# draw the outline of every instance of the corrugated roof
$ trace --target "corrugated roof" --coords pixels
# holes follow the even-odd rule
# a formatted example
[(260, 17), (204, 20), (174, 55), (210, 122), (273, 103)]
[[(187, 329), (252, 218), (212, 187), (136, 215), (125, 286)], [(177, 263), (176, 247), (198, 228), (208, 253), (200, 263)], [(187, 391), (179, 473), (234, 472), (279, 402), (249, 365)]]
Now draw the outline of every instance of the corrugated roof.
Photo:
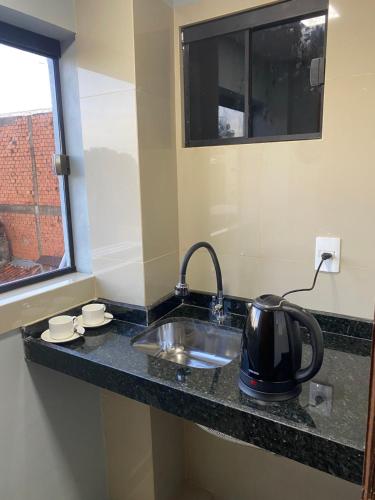
[(35, 275), (40, 273), (41, 269), (40, 265), (31, 266), (31, 267), (16, 266), (10, 263), (0, 268), (0, 284), (10, 283), (17, 280)]

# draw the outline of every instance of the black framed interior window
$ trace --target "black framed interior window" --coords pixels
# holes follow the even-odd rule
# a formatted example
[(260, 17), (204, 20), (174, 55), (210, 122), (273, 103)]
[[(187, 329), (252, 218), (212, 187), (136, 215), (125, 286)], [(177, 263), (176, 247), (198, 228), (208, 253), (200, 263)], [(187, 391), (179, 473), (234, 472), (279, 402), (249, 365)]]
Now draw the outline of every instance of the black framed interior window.
[(56, 154), (63, 163), (66, 157), (59, 69), (61, 53), (59, 41), (0, 22), (0, 64), (1, 68), (0, 91), (0, 292), (52, 278), (75, 270), (69, 196), (68, 169), (54, 170)]
[(323, 102), (326, 35), (328, 4), (327, 0), (290, 0), (183, 28), (182, 39), (184, 73), (185, 137), (185, 146), (197, 146), (321, 138)]

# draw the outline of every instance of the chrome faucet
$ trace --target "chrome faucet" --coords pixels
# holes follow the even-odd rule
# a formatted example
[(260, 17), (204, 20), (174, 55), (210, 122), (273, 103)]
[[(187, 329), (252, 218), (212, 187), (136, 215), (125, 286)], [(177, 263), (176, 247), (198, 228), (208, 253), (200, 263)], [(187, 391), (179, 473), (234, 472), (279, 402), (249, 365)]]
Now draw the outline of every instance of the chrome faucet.
[(186, 282), (186, 277), (187, 267), (190, 259), (195, 252), (196, 251), (201, 248), (207, 248), (213, 262), (216, 274), (217, 286), (217, 295), (213, 297), (211, 309), (213, 315), (220, 324), (224, 319), (223, 293), (222, 275), (218, 259), (214, 249), (208, 242), (198, 242), (189, 248), (184, 257), (181, 265), (179, 281), (175, 288), (175, 295), (181, 297), (185, 297), (189, 295), (189, 288)]

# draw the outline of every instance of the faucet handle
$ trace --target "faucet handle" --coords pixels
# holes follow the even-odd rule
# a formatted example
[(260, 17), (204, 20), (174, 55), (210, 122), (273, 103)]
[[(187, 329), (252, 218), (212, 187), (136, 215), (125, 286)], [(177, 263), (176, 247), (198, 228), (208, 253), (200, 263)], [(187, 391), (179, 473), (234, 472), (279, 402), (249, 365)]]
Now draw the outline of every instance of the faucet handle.
[(179, 282), (175, 287), (175, 295), (179, 297), (185, 297), (189, 295), (189, 289), (188, 284)]
[(212, 309), (217, 311), (223, 309), (223, 297), (219, 297), (215, 295), (213, 295), (212, 298), (211, 307)]
[(212, 298), (211, 306), (211, 310), (214, 315), (216, 319), (219, 323), (222, 323), (225, 318), (223, 305), (223, 301), (222, 297), (218, 297), (215, 295), (213, 295)]

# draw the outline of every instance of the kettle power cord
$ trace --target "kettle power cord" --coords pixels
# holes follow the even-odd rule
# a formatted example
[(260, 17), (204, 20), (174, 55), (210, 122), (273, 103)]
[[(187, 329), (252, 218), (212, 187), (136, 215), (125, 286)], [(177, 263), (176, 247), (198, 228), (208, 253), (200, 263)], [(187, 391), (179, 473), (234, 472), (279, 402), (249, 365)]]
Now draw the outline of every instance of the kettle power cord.
[(315, 273), (315, 274), (312, 286), (309, 288), (295, 289), (287, 292), (282, 295), (282, 298), (285, 298), (287, 295), (299, 292), (303, 292), (312, 291), (315, 287), (318, 275), (320, 271), (322, 264), (323, 266), (324, 261), (331, 259), (333, 256), (333, 254), (328, 252), (324, 252), (321, 256), (321, 260), (319, 265)]

